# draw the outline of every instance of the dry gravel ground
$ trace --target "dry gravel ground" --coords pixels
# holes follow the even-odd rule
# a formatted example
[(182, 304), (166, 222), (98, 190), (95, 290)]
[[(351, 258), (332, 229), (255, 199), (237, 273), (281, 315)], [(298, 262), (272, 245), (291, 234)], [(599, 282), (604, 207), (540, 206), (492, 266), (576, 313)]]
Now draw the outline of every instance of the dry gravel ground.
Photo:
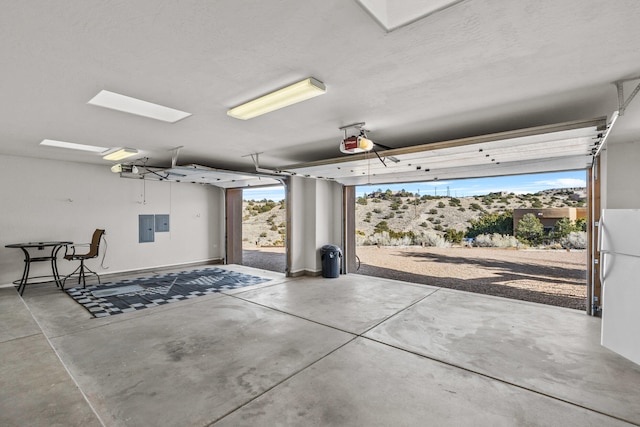
[[(582, 310), (586, 310), (586, 251), (544, 250), (524, 250), (489, 248), (378, 247), (374, 246), (361, 246), (356, 249), (362, 264), (357, 274), (361, 274), (491, 295), (534, 302)], [(244, 265), (276, 271), (284, 272), (284, 248), (256, 248), (244, 251)]]

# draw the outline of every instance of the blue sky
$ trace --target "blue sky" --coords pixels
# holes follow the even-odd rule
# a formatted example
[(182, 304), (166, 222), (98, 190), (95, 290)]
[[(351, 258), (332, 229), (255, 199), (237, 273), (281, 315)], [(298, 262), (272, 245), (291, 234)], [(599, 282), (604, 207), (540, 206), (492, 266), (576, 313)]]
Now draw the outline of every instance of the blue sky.
[[(420, 195), (442, 195), (446, 197), (447, 193), (453, 197), (462, 197), (486, 194), (492, 192), (504, 191), (516, 193), (533, 193), (547, 189), (558, 188), (586, 187), (586, 170), (575, 171), (524, 175), (482, 178), (415, 183), (385, 185), (357, 186), (356, 195), (361, 196), (379, 189), (397, 191), (402, 189), (414, 193), (419, 192)], [(284, 199), (284, 192), (283, 187), (269, 187), (271, 188), (245, 189), (242, 197), (246, 200), (255, 200), (270, 199), (276, 201)]]

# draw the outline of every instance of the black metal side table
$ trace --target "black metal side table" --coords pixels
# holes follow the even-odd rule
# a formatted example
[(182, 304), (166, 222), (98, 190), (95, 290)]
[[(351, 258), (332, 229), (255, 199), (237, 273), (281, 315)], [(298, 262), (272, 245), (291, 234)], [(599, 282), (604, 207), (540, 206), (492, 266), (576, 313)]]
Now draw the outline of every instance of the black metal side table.
[[(25, 265), (21, 279), (12, 282), (18, 285), (18, 292), (22, 295), (27, 284), (46, 283), (55, 282), (57, 287), (62, 287), (62, 281), (59, 275), (57, 265), (57, 256), (59, 251), (64, 247), (74, 243), (70, 241), (51, 241), (47, 242), (32, 242), (11, 244), (4, 246), (7, 248), (17, 248), (22, 250), (25, 257), (24, 261)], [(30, 265), (34, 262), (43, 262), (47, 261), (51, 263), (52, 275), (29, 277)], [(34, 257), (30, 250), (45, 251), (45, 248), (51, 248), (51, 252), (42, 254)]]

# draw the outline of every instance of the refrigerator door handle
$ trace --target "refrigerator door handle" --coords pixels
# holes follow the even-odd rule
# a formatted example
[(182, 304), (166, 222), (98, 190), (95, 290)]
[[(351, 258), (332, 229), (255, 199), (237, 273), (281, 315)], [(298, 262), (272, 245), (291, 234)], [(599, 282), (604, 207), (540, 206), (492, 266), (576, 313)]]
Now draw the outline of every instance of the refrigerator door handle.
[(600, 281), (601, 285), (604, 284), (605, 270), (605, 255), (608, 251), (602, 249), (602, 240), (604, 232), (604, 221), (603, 214), (600, 219), (598, 223), (598, 241), (599, 263), (599, 271)]

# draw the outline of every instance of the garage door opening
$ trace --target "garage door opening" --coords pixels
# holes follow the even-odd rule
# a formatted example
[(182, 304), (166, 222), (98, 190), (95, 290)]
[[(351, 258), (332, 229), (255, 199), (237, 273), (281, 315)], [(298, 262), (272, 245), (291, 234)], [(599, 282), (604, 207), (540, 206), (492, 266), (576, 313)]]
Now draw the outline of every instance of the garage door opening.
[(586, 310), (588, 245), (586, 227), (588, 209), (587, 178), (585, 170), (567, 172), (473, 179), (356, 187), (355, 212), (356, 253), (361, 263), (357, 273), (535, 302), (582, 310)]
[(242, 264), (246, 266), (284, 273), (286, 268), (286, 237), (287, 233), (286, 220), (286, 202), (284, 186), (243, 189), (242, 213)]

